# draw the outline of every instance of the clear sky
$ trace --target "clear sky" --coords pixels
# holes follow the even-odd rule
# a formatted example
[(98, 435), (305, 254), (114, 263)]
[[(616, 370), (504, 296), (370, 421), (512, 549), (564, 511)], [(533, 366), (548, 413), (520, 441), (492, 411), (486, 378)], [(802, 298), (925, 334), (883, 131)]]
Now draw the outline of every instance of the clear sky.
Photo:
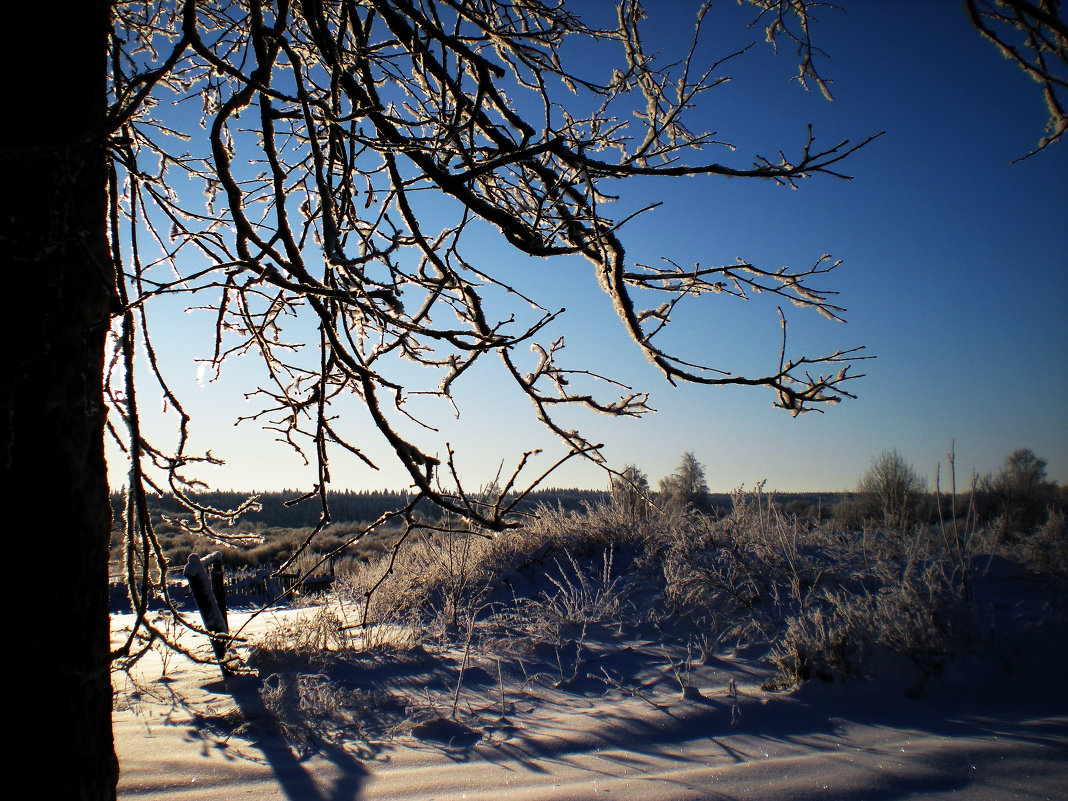
[[(710, 152), (710, 159), (747, 167), (755, 154), (797, 153), (810, 122), (822, 144), (887, 132), (843, 165), (853, 182), (816, 176), (793, 190), (761, 182), (711, 177), (645, 180), (626, 187), (618, 205), (634, 209), (656, 199), (664, 205), (625, 226), (620, 237), (638, 262), (727, 263), (738, 257), (772, 267), (809, 265), (825, 252), (844, 262), (824, 283), (848, 310), (845, 326), (791, 308), (790, 331), (794, 349), (863, 346), (878, 358), (859, 364), (866, 376), (849, 387), (859, 398), (796, 418), (772, 406), (773, 393), (765, 389), (670, 387), (629, 342), (587, 263), (579, 259), (537, 261), (517, 254), (491, 235), (485, 237), (485, 264), (498, 264), (546, 305), (568, 307), (553, 332), (566, 336), (567, 366), (595, 370), (649, 392), (656, 412), (636, 421), (575, 414), (575, 424), (600, 443), (613, 466), (636, 463), (655, 481), (672, 470), (685, 450), (696, 453), (715, 492), (766, 480), (770, 489), (786, 491), (851, 489), (876, 453), (894, 446), (933, 483), (936, 467), (955, 440), (959, 479), (995, 470), (1010, 451), (1026, 446), (1048, 461), (1050, 478), (1068, 482), (1068, 145), (1062, 143), (1018, 164), (1009, 161), (1028, 152), (1041, 136), (1047, 113), (1038, 87), (973, 31), (959, 2), (844, 2), (847, 12), (824, 11), (813, 35), (829, 55), (820, 65), (833, 82), (833, 103), (788, 81), (797, 70), (788, 48), (773, 58), (759, 31), (743, 30), (750, 13), (731, 1), (714, 4), (698, 56), (710, 62), (752, 39), (758, 44), (722, 70), (734, 80), (705, 96), (690, 126), (715, 130), (738, 150)], [(252, 423), (232, 424), (251, 408), (242, 398), (255, 387), (255, 365), (239, 365), (214, 383), (197, 384), (195, 358), (211, 355), (211, 317), (168, 309), (156, 340), (173, 383), (194, 419), (194, 443), (228, 462), (203, 476), (219, 488), (270, 489), (310, 487), (315, 473)], [(559, 453), (495, 361), (486, 363), (456, 387), (461, 419), (442, 418), (442, 438), (462, 446), (460, 466), (471, 485), (490, 480), (502, 459), (511, 464), (529, 446)], [(705, 298), (678, 314), (676, 338), (687, 354), (736, 372), (770, 372), (777, 365), (779, 333), (775, 304)], [(668, 49), (685, 47), (697, 2), (648, 2), (649, 42)], [(335, 489), (407, 487), (406, 474), (369, 440), (382, 468), (377, 474), (338, 454), (332, 466)], [(575, 463), (562, 468), (547, 484), (604, 488), (608, 477), (594, 466)], [(351, 433), (366, 424), (356, 407), (342, 412)], [(579, 15), (604, 13), (605, 4), (576, 3)], [(111, 455), (113, 487), (124, 483), (118, 459)], [(604, 68), (598, 54), (590, 56), (590, 69)], [(148, 420), (154, 432), (167, 422)]]

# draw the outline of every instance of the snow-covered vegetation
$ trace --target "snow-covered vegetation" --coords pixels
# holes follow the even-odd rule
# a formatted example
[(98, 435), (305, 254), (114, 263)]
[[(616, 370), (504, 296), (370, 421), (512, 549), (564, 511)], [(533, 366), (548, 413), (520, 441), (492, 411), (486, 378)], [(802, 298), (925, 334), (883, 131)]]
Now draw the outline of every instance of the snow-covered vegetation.
[[(523, 798), (593, 798), (595, 775), (621, 798), (705, 798), (712, 787), (730, 799), (759, 778), (758, 798), (898, 798), (911, 792), (950, 791), (979, 799), (1008, 786), (1021, 798), (1046, 797), (1068, 749), (1068, 700), (1061, 685), (1068, 627), (1068, 549), (1063, 514), (1054, 507), (1041, 525), (1007, 536), (1002, 518), (981, 525), (971, 503), (935, 524), (887, 527), (870, 518), (859, 530), (842, 530), (834, 516), (798, 518), (759, 488), (734, 493), (730, 511), (704, 514), (682, 504), (634, 504), (623, 492), (579, 510), (543, 508), (519, 530), (493, 537), (448, 531), (448, 519), (350, 567), (329, 593), (284, 611), (231, 613), (243, 672), (212, 694), (176, 679), (158, 688), (159, 664), (146, 657), (117, 678), (117, 732), (125, 786), (132, 793), (152, 763), (139, 737), (161, 731), (153, 716), (192, 721), (185, 740), (200, 744), (216, 792), (231, 782), (290, 782), (287, 798), (316, 797), (308, 761), (357, 798), (421, 798), (428, 765), (449, 766), (440, 797), (493, 798), (509, 782)], [(1027, 767), (1027, 780), (976, 767), (977, 755)], [(161, 668), (201, 681), (215, 669), (170, 661)], [(208, 654), (206, 638), (190, 631), (183, 642)], [(616, 755), (593, 768), (602, 753)], [(542, 772), (558, 778), (550, 788)]]

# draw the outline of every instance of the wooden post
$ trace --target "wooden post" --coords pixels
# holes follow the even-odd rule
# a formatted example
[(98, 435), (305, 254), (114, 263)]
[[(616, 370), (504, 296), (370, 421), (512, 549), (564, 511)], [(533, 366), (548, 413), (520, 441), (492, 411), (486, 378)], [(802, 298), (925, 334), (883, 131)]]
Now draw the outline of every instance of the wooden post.
[[(222, 583), (221, 553), (215, 552), (203, 560), (195, 553), (190, 554), (184, 572), (205, 627), (212, 634), (211, 641), (214, 651), (224, 677), (232, 675), (225, 665), (228, 627), (225, 611), (225, 588)], [(213, 567), (213, 575), (209, 577), (205, 564)]]
[(221, 614), (226, 633), (228, 630), (228, 611), (224, 571), (220, 552), (216, 551), (201, 562), (206, 565), (210, 563), (211, 567), (211, 582), (213, 594)]

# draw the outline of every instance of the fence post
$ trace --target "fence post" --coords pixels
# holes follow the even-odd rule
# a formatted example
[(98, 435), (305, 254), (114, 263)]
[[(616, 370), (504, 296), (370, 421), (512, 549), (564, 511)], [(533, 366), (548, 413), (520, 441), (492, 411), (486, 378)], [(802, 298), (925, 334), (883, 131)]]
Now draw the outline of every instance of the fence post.
[(211, 564), (211, 583), (213, 594), (223, 619), (224, 631), (228, 632), (228, 611), (224, 571), (220, 552), (216, 551), (203, 561)]
[[(214, 552), (203, 560), (195, 553), (190, 554), (184, 572), (205, 627), (211, 634), (211, 643), (224, 678), (233, 675), (223, 662), (226, 654), (228, 627), (226, 615), (225, 591), (220, 552)], [(212, 566), (212, 575), (210, 578), (204, 564)]]

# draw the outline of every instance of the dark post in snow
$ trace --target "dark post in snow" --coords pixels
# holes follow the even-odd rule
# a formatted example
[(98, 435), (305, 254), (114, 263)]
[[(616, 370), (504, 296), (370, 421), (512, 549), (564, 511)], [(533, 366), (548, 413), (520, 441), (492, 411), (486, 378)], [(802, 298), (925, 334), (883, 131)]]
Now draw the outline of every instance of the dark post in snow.
[(225, 631), (228, 632), (228, 612), (226, 594), (224, 570), (220, 553), (216, 551), (204, 560), (202, 564), (211, 563), (211, 580), (212, 592), (222, 616)]
[[(231, 675), (224, 663), (228, 630), (226, 611), (225, 591), (220, 552), (214, 552), (203, 560), (195, 553), (190, 554), (184, 572), (206, 629), (214, 635), (223, 635), (211, 637), (212, 645), (224, 677)], [(212, 574), (210, 578), (204, 566), (212, 566)]]

